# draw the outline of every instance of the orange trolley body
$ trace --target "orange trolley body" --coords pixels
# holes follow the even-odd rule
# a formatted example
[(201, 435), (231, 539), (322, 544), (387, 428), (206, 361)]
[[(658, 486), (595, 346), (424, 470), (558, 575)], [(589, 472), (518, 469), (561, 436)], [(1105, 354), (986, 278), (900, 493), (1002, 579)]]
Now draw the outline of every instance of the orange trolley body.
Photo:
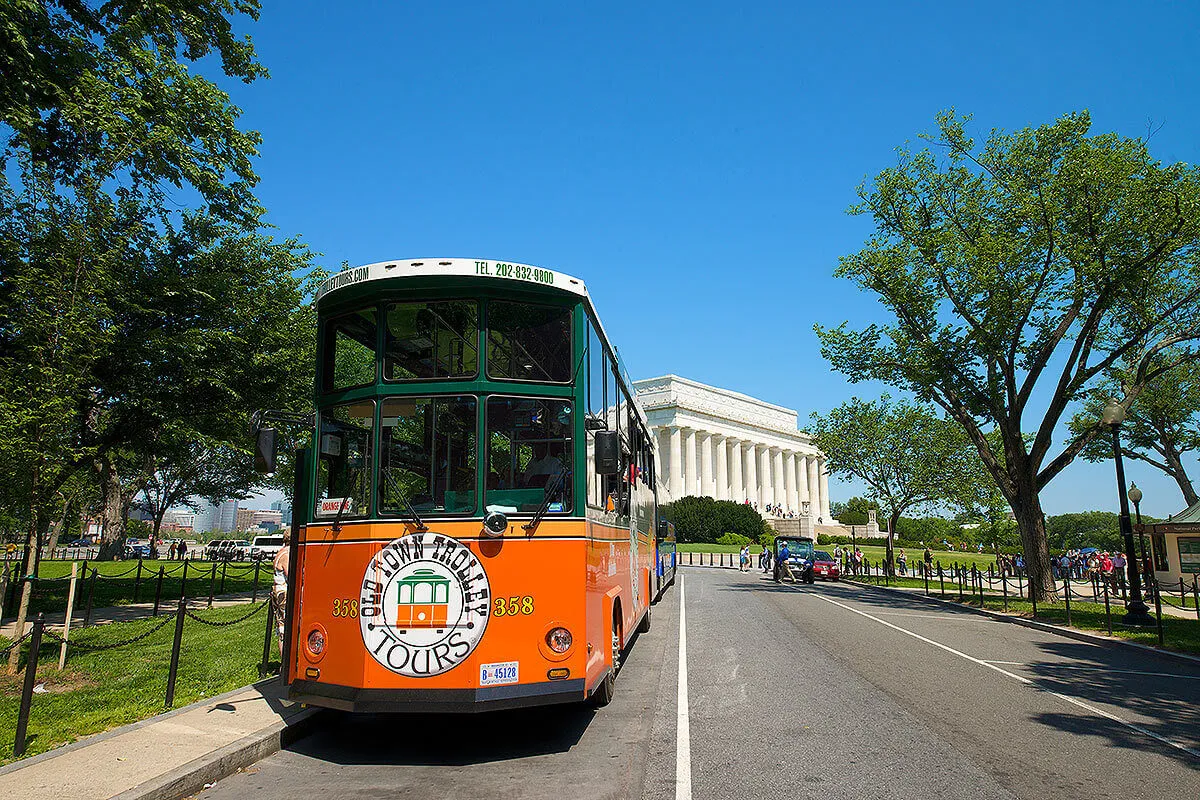
[[(480, 380), (507, 353), (488, 350), (480, 330), (482, 364), (463, 382), (388, 384), (386, 363), (371, 385), (329, 394), (329, 377), (318, 374), (318, 426), (295, 508), (284, 672), (292, 700), (351, 711), (470, 711), (611, 697), (618, 658), (639, 625), (646, 628), (657, 587), (655, 446), (647, 424), (580, 283), (577, 290), (557, 299), (570, 318), (571, 381), (547, 386)], [(340, 343), (327, 330), (366, 305), (391, 322), (410, 296), (468, 298), (481, 304), (543, 301), (555, 295), (544, 286), (502, 285), (478, 272), (482, 261), (450, 262), (423, 281), (397, 280), (379, 264), (333, 276), (319, 295), (323, 371), (341, 369)], [(621, 455), (618, 469), (596, 472), (596, 438), (615, 433)], [(537, 456), (550, 450), (562, 465), (556, 477), (537, 476)], [(557, 284), (573, 280), (551, 272)]]

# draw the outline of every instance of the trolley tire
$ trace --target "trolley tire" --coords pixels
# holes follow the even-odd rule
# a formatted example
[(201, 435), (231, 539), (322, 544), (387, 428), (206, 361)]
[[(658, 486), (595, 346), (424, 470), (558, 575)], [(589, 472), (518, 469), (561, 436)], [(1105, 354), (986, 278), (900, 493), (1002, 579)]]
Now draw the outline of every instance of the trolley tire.
[(588, 704), (595, 708), (601, 708), (608, 705), (613, 699), (615, 692), (615, 671), (610, 669), (597, 687), (588, 699)]
[(640, 633), (646, 633), (650, 631), (651, 627), (651, 606), (648, 604), (645, 612), (638, 626), (637, 631)]

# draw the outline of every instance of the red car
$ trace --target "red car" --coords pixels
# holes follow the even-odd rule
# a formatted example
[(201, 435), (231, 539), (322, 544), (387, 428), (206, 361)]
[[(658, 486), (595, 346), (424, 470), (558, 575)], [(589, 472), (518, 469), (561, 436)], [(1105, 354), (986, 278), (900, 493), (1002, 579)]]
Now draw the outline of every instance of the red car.
[(840, 568), (838, 562), (828, 553), (824, 551), (815, 551), (812, 572), (814, 578), (837, 581), (840, 577)]

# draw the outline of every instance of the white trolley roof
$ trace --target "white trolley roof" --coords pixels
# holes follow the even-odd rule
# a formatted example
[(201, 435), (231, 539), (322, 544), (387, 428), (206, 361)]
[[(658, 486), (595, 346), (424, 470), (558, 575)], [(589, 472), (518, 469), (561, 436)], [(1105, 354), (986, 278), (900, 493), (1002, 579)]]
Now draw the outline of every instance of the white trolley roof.
[(415, 258), (381, 262), (346, 269), (327, 278), (318, 289), (316, 299), (319, 303), (325, 296), (343, 288), (371, 281), (438, 276), (475, 277), (507, 282), (524, 283), (555, 288), (586, 297), (587, 291), (583, 281), (558, 271), (514, 262), (456, 258)]

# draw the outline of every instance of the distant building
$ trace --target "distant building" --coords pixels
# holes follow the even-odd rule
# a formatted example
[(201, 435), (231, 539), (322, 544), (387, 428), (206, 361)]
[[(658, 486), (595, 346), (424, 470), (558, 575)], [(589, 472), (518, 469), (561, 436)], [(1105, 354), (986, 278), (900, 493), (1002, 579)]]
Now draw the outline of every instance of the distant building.
[(238, 509), (236, 517), (236, 531), (246, 531), (266, 523), (273, 524), (277, 529), (281, 523), (281, 512), (276, 510)]
[(200, 500), (195, 514), (194, 533), (203, 534), (211, 532), (217, 525), (219, 513), (219, 507), (206, 500)]
[(236, 500), (227, 500), (219, 505), (217, 509), (216, 521), (211, 531), (230, 532), (234, 531), (237, 523), (237, 516), (239, 509), (239, 502)]
[(281, 526), (290, 526), (292, 521), (292, 510), (290, 502), (286, 500), (277, 500), (270, 505), (271, 509), (281, 512)]

